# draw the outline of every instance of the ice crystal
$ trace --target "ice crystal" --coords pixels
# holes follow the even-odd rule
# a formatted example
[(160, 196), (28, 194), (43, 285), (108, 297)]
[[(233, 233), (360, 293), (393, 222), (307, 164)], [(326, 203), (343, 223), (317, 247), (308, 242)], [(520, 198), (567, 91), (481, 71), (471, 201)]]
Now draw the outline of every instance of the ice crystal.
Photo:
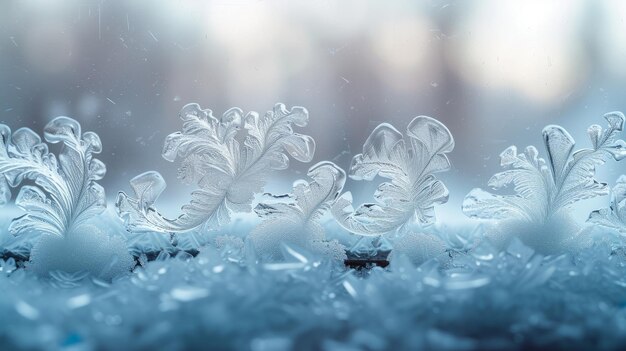
[(434, 205), (445, 203), (448, 199), (448, 191), (443, 183), (435, 178), (434, 173), (450, 170), (450, 163), (446, 154), (454, 149), (454, 141), (450, 131), (440, 122), (427, 116), (420, 116), (413, 119), (407, 127), (406, 137), (391, 125), (386, 123), (381, 124), (370, 134), (363, 147), (363, 153), (355, 156), (350, 167), (349, 176), (356, 180), (373, 180), (377, 175), (390, 180), (381, 184), (374, 195), (378, 203), (367, 203), (354, 210), (351, 193), (347, 192), (339, 198), (333, 207), (333, 214), (341, 226), (354, 233), (371, 236), (399, 230), (414, 222), (429, 223), (434, 221)]
[(183, 121), (183, 131), (170, 134), (166, 139), (162, 156), (169, 161), (181, 160), (179, 176), (184, 182), (197, 184), (199, 189), (192, 192), (190, 203), (182, 207), (182, 214), (174, 219), (165, 218), (154, 208), (154, 203), (167, 184), (157, 172), (148, 172), (140, 175), (131, 180), (134, 197), (120, 192), (116, 205), (119, 214), (125, 221), (127, 228), (132, 231), (183, 232), (197, 228), (223, 224), (229, 221), (231, 211), (250, 211), (253, 196), (261, 191), (271, 170), (287, 169), (289, 161), (288, 155), (301, 162), (311, 162), (315, 148), (314, 140), (309, 136), (294, 133), (291, 126), (305, 127), (308, 121), (308, 111), (302, 107), (293, 107), (290, 111), (282, 104), (276, 104), (273, 109), (262, 116), (253, 111), (245, 114), (238, 108), (233, 108), (225, 112), (220, 119), (215, 118), (210, 110), (202, 110), (198, 104), (188, 104), (181, 110), (180, 116)]
[(625, 142), (616, 138), (618, 132), (622, 131), (625, 118), (621, 112), (611, 112), (603, 116), (608, 122), (608, 128), (604, 129), (598, 125), (591, 125), (587, 131), (592, 143), (592, 148), (573, 151), (575, 144), (570, 134), (560, 126), (550, 125), (543, 129), (543, 138), (548, 157), (548, 162), (538, 156), (537, 148), (528, 146), (524, 152), (519, 154), (515, 146), (508, 147), (500, 156), (502, 166), (508, 169), (493, 176), (488, 183), (494, 190), (501, 190), (512, 184), (515, 195), (503, 195), (493, 194), (481, 189), (474, 189), (467, 195), (463, 203), (463, 211), (467, 216), (490, 219), (517, 218), (536, 223), (544, 223), (551, 220), (553, 216), (576, 202), (608, 193), (607, 185), (594, 180), (596, 166), (603, 164), (610, 155), (617, 161), (626, 157)]
[(589, 222), (617, 230), (623, 234), (626, 234), (626, 175), (621, 175), (616, 182), (615, 186), (611, 190), (611, 196), (610, 207), (594, 211), (590, 215), (588, 220)]
[(9, 227), (10, 232), (17, 234), (34, 228), (39, 232), (63, 237), (67, 234), (77, 230), (91, 217), (104, 211), (106, 204), (104, 190), (96, 181), (102, 179), (106, 171), (105, 164), (92, 156), (101, 152), (102, 146), (98, 135), (92, 132), (81, 133), (81, 128), (78, 122), (68, 117), (57, 117), (46, 126), (44, 132), (45, 139), (50, 143), (63, 143), (63, 148), (57, 160), (54, 154), (48, 152), (48, 147), (35, 132), (28, 128), (21, 128), (12, 133), (8, 126), (0, 125), (0, 185), (0, 192), (3, 196), (3, 203), (11, 198), (10, 187), (17, 187), (26, 179), (33, 181), (35, 185), (22, 185), (14, 203), (28, 213), (13, 220)]
[(299, 181), (295, 183), (292, 194), (273, 197), (275, 201), (271, 203), (262, 203), (256, 206), (255, 212), (265, 220), (250, 233), (249, 239), (260, 257), (271, 260), (278, 260), (282, 259), (281, 243), (296, 246), (335, 260), (342, 259), (345, 255), (343, 246), (336, 241), (326, 241), (323, 227), (319, 223), (320, 218), (330, 207), (332, 203), (342, 191), (346, 178), (345, 172), (333, 163), (325, 161), (317, 164), (309, 169), (308, 175), (312, 180), (311, 182)]
[[(108, 278), (130, 268), (131, 261), (124, 242), (117, 238), (113, 238), (85, 226), (92, 218), (106, 210), (105, 190), (95, 181), (101, 180), (106, 171), (105, 165), (93, 156), (101, 152), (102, 146), (98, 135), (92, 132), (81, 133), (80, 124), (69, 117), (57, 117), (45, 126), (44, 135), (46, 141), (53, 144), (63, 143), (58, 158), (48, 151), (48, 145), (31, 129), (21, 128), (12, 133), (7, 125), (0, 125), (0, 191), (4, 204), (11, 198), (10, 188), (19, 186), (24, 182), (32, 182), (32, 185), (22, 185), (14, 203), (27, 213), (14, 219), (9, 226), (9, 232), (18, 235), (34, 232), (45, 235), (36, 242), (32, 249), (31, 262), (34, 270), (43, 274), (55, 269), (74, 271), (84, 269), (96, 275)], [(115, 262), (108, 262), (112, 257), (116, 257)]]

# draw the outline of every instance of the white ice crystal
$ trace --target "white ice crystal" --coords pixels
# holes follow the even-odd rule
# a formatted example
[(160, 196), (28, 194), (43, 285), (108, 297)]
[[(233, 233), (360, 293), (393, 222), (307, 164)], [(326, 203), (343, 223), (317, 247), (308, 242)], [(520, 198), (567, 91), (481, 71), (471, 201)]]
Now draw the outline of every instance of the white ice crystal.
[(120, 192), (116, 205), (119, 214), (125, 221), (127, 228), (132, 231), (181, 232), (192, 230), (201, 226), (208, 227), (220, 225), (229, 222), (231, 211), (245, 212), (250, 210), (253, 196), (261, 191), (271, 171), (287, 169), (290, 156), (301, 162), (311, 162), (315, 149), (314, 140), (309, 136), (294, 133), (291, 126), (305, 127), (308, 121), (308, 111), (302, 107), (293, 107), (290, 111), (282, 104), (276, 104), (273, 109), (262, 116), (253, 111), (245, 114), (238, 107), (226, 111), (220, 119), (215, 118), (210, 110), (202, 110), (198, 104), (188, 104), (181, 110), (180, 117), (183, 121), (183, 131), (170, 134), (165, 141), (163, 156), (168, 161), (181, 160), (179, 176), (184, 182), (196, 184), (200, 188), (191, 193), (192, 201), (182, 208), (182, 214), (174, 219), (165, 218), (154, 208), (154, 203), (167, 184), (157, 172), (146, 172), (131, 180), (134, 197)]
[(625, 142), (617, 139), (617, 133), (623, 129), (625, 117), (621, 112), (611, 112), (604, 115), (609, 124), (605, 130), (598, 125), (591, 125), (587, 131), (592, 143), (593, 148), (574, 151), (575, 142), (566, 130), (559, 126), (551, 125), (544, 128), (543, 133), (544, 144), (548, 155), (548, 162), (538, 156), (538, 150), (532, 146), (527, 147), (524, 153), (518, 154), (515, 146), (508, 147), (501, 155), (501, 165), (508, 169), (493, 176), (488, 185), (497, 191), (512, 185), (515, 194), (495, 194), (479, 189), (473, 189), (463, 201), (463, 212), (470, 217), (503, 220), (486, 232), (486, 237), (500, 248), (505, 247), (513, 237), (518, 237), (527, 245), (542, 253), (555, 253), (570, 248), (580, 229), (565, 210), (578, 201), (608, 194), (608, 186), (594, 179), (596, 166), (604, 164), (609, 156), (619, 161), (626, 156)]
[[(89, 265), (95, 263), (88, 261), (93, 257), (85, 254), (81, 258), (66, 256), (67, 252), (56, 251), (51, 248), (57, 249), (65, 246), (65, 251), (71, 247), (75, 250), (86, 245), (92, 245), (95, 251), (99, 242), (105, 235), (96, 235), (94, 231), (85, 229), (85, 224), (95, 216), (103, 212), (106, 206), (104, 190), (96, 181), (102, 179), (106, 171), (105, 165), (93, 156), (102, 151), (102, 145), (97, 134), (90, 132), (81, 133), (80, 123), (68, 117), (57, 117), (45, 126), (44, 135), (46, 141), (53, 144), (63, 143), (58, 158), (48, 151), (48, 147), (35, 132), (27, 128), (21, 128), (12, 133), (8, 126), (0, 124), (0, 191), (3, 197), (2, 202), (6, 203), (11, 197), (10, 188), (19, 186), (25, 181), (33, 184), (22, 185), (14, 203), (27, 213), (14, 219), (9, 226), (9, 231), (17, 235), (33, 231), (48, 235), (41, 238), (35, 245), (33, 252), (47, 252), (50, 258), (58, 262), (55, 269), (65, 268), (72, 270), (84, 264)], [(129, 255), (123, 243), (110, 246), (101, 246), (99, 255), (115, 256), (119, 259), (112, 269), (117, 272), (129, 269)], [(33, 268), (40, 272), (47, 272), (46, 260), (36, 260), (32, 262)]]
[(450, 170), (450, 163), (446, 154), (454, 149), (454, 141), (450, 131), (440, 122), (427, 116), (420, 116), (413, 119), (407, 127), (406, 137), (391, 125), (386, 123), (381, 124), (370, 134), (363, 147), (363, 153), (355, 156), (350, 167), (349, 176), (356, 180), (373, 180), (377, 175), (390, 180), (381, 184), (374, 195), (377, 204), (367, 203), (354, 210), (350, 191), (344, 194), (333, 204), (333, 213), (340, 225), (350, 231), (361, 235), (372, 236), (399, 230), (416, 221), (424, 224), (434, 222), (434, 206), (448, 201), (448, 191), (443, 183), (435, 178), (434, 173)]
[(623, 129), (625, 117), (621, 112), (611, 112), (604, 115), (609, 125), (604, 131), (599, 125), (591, 125), (587, 131), (592, 143), (593, 148), (573, 151), (575, 144), (570, 134), (560, 126), (550, 125), (543, 129), (543, 138), (548, 157), (548, 162), (538, 156), (537, 148), (530, 146), (519, 155), (515, 146), (508, 147), (500, 156), (502, 166), (509, 169), (494, 175), (487, 184), (495, 190), (501, 190), (512, 185), (515, 195), (499, 195), (490, 193), (480, 189), (474, 189), (467, 195), (463, 203), (463, 212), (468, 216), (488, 219), (519, 218), (530, 222), (543, 223), (549, 220), (553, 216), (576, 202), (609, 193), (607, 185), (594, 180), (596, 166), (603, 164), (610, 155), (617, 161), (626, 157), (626, 145), (623, 140), (616, 139), (617, 133)]
[(253, 229), (248, 238), (252, 243), (259, 257), (269, 260), (278, 260), (282, 259), (281, 243), (296, 246), (316, 254), (336, 260), (342, 260), (345, 255), (343, 246), (336, 241), (326, 241), (324, 230), (319, 222), (320, 217), (328, 210), (333, 202), (342, 191), (346, 178), (345, 172), (340, 168), (331, 162), (325, 161), (312, 166), (308, 172), (311, 182), (301, 181), (295, 182), (292, 194), (274, 197), (274, 201), (270, 203), (261, 203), (255, 208), (255, 212), (265, 220), (260, 225)]
[(626, 175), (621, 175), (616, 182), (615, 186), (611, 190), (611, 198), (610, 207), (594, 211), (590, 215), (588, 220), (589, 222), (617, 230), (623, 234), (626, 234)]
[(102, 151), (102, 145), (98, 136), (92, 132), (81, 133), (80, 124), (69, 117), (57, 117), (45, 127), (44, 134), (46, 141), (53, 143), (63, 142), (63, 149), (57, 160), (54, 154), (48, 152), (48, 147), (35, 132), (27, 128), (21, 128), (12, 133), (8, 126), (0, 124), (0, 135), (2, 139), (0, 146), (0, 172), (6, 200), (11, 198), (9, 187), (17, 187), (26, 179), (34, 181), (35, 185), (23, 185), (14, 203), (28, 213), (12, 221), (9, 230), (16, 235), (23, 231), (36, 228), (39, 232), (60, 236), (77, 229), (89, 218), (102, 212), (106, 206), (104, 190), (96, 181), (102, 179), (106, 171), (105, 164), (92, 156)]

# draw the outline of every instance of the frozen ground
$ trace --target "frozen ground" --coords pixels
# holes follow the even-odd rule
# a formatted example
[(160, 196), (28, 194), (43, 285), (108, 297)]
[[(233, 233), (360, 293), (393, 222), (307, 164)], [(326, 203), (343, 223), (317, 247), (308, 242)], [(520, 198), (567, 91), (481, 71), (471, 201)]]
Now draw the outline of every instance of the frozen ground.
[(620, 349), (626, 341), (626, 276), (624, 240), (610, 233), (592, 230), (583, 234), (582, 243), (593, 237), (593, 242), (577, 252), (544, 257), (515, 240), (501, 253), (481, 239), (480, 229), (467, 237), (470, 248), (450, 249), (442, 255), (416, 266), (407, 256), (394, 255), (389, 269), (374, 268), (368, 271), (347, 270), (340, 264), (323, 261), (295, 247), (283, 247), (286, 259), (281, 263), (259, 263), (253, 251), (234, 238), (210, 238), (195, 257), (183, 252), (171, 256), (163, 252), (155, 261), (146, 262), (144, 256), (133, 271), (107, 282), (82, 274), (71, 275), (54, 272), (42, 279), (27, 267), (16, 267), (14, 259), (0, 260), (0, 315), (2, 319), (0, 343), (5, 350), (32, 349), (56, 350), (183, 349), (300, 350), (355, 350), (428, 349), (437, 350)]

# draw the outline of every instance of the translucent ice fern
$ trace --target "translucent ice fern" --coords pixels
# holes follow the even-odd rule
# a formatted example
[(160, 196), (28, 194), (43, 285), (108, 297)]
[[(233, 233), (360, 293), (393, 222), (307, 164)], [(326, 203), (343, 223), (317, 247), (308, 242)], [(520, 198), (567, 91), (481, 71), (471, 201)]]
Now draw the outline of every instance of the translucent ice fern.
[(435, 173), (450, 170), (450, 163), (446, 154), (454, 149), (454, 140), (449, 130), (440, 122), (430, 117), (420, 116), (413, 119), (407, 127), (406, 137), (391, 125), (386, 123), (380, 125), (370, 134), (363, 147), (363, 153), (355, 156), (350, 167), (349, 176), (356, 180), (373, 180), (377, 175), (390, 180), (381, 184), (374, 195), (378, 203), (366, 203), (354, 210), (352, 206), (352, 196), (348, 191), (338, 199), (333, 207), (333, 214), (341, 226), (354, 233), (373, 236), (399, 230), (414, 222), (425, 223), (432, 223), (435, 217), (434, 206), (448, 201), (448, 191), (444, 184), (435, 177)]
[(84, 270), (104, 278), (109, 278), (130, 268), (132, 261), (122, 240), (112, 237), (86, 226), (93, 217), (103, 212), (106, 206), (104, 189), (97, 183), (106, 173), (105, 165), (93, 156), (101, 152), (102, 146), (98, 135), (92, 132), (81, 133), (79, 122), (67, 117), (57, 117), (44, 128), (44, 136), (47, 143), (62, 143), (58, 158), (48, 150), (48, 145), (31, 129), (21, 128), (12, 133), (7, 125), (0, 125), (0, 189), (3, 204), (11, 199), (10, 188), (17, 187), (26, 182), (30, 183), (21, 187), (14, 203), (27, 213), (14, 219), (9, 226), (9, 231), (15, 235), (30, 232), (45, 234), (34, 246), (30, 255), (33, 270), (43, 274), (55, 270), (77, 271)]
[(594, 211), (590, 215), (588, 221), (589, 222), (617, 230), (622, 234), (626, 234), (626, 176), (622, 175), (618, 179), (615, 185), (611, 190), (611, 196), (610, 207)]
[(191, 195), (191, 202), (182, 207), (182, 214), (174, 219), (165, 218), (154, 208), (154, 203), (167, 184), (157, 172), (147, 172), (131, 180), (134, 197), (120, 192), (116, 204), (119, 214), (125, 221), (127, 228), (132, 231), (183, 232), (201, 227), (217, 226), (229, 222), (231, 211), (243, 212), (250, 211), (253, 196), (261, 191), (269, 174), (274, 171), (288, 168), (289, 156), (301, 162), (311, 162), (315, 148), (314, 140), (309, 136), (293, 133), (292, 126), (305, 127), (308, 121), (308, 111), (301, 107), (293, 107), (290, 111), (282, 104), (276, 104), (273, 109), (262, 116), (253, 111), (245, 114), (238, 108), (233, 108), (225, 112), (220, 119), (213, 116), (211, 110), (202, 110), (198, 104), (188, 104), (181, 110), (180, 117), (183, 121), (182, 131), (171, 134), (166, 138), (162, 156), (169, 161), (180, 160), (179, 176), (184, 182), (194, 183), (199, 187)]
[(99, 137), (93, 132), (81, 133), (81, 127), (76, 121), (67, 117), (57, 117), (46, 126), (44, 132), (45, 139), (50, 143), (63, 143), (62, 150), (58, 158), (53, 154), (48, 152), (48, 147), (35, 132), (27, 128), (21, 128), (12, 133), (7, 125), (0, 125), (0, 175), (0, 193), (4, 204), (11, 198), (10, 187), (17, 187), (26, 179), (32, 181), (35, 185), (25, 185), (21, 187), (15, 203), (27, 213), (13, 220), (8, 230), (16, 235), (28, 230), (33, 230), (58, 236), (63, 236), (78, 229), (91, 217), (102, 212), (106, 206), (104, 190), (96, 181), (101, 179), (106, 171), (105, 164), (92, 156), (101, 152), (102, 146)]
[(531, 145), (522, 153), (518, 153), (515, 146), (508, 147), (500, 156), (501, 165), (508, 169), (494, 175), (487, 184), (495, 190), (501, 190), (512, 185), (515, 195), (502, 195), (490, 193), (481, 189), (474, 189), (466, 197), (463, 203), (463, 211), (467, 216), (490, 219), (519, 218), (535, 223), (544, 223), (563, 210), (576, 202), (609, 193), (607, 185), (594, 179), (596, 166), (604, 164), (609, 156), (621, 161), (626, 155), (625, 142), (617, 139), (617, 133), (622, 131), (625, 118), (621, 112), (610, 112), (603, 117), (608, 121), (608, 127), (604, 129), (598, 125), (591, 125), (587, 131), (592, 144), (592, 148), (574, 151), (575, 143), (570, 134), (560, 126), (550, 125), (543, 129), (543, 138), (548, 157), (547, 161), (539, 157), (537, 149)]
[(299, 181), (294, 184), (293, 193), (280, 196), (273, 196), (274, 202), (258, 204), (254, 211), (265, 220), (251, 232), (249, 238), (260, 257), (272, 260), (278, 260), (282, 259), (281, 243), (295, 246), (332, 259), (341, 259), (345, 256), (344, 249), (337, 241), (327, 241), (322, 227), (319, 220), (330, 207), (332, 203), (342, 191), (346, 178), (345, 172), (340, 168), (331, 162), (322, 162), (310, 168), (308, 175), (312, 180), (311, 182)]

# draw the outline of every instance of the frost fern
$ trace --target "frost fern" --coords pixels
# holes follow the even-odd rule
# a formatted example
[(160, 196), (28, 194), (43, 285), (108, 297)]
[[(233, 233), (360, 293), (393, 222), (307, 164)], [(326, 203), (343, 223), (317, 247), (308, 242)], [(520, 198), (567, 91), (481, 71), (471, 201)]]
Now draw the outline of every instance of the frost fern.
[(98, 135), (92, 132), (81, 133), (81, 128), (78, 122), (68, 117), (57, 117), (44, 128), (44, 139), (50, 143), (62, 143), (62, 148), (58, 158), (48, 151), (48, 147), (35, 132), (28, 128), (21, 128), (12, 133), (8, 126), (0, 124), (0, 201), (4, 204), (12, 198), (10, 188), (17, 187), (25, 180), (31, 180), (35, 185), (22, 185), (14, 203), (27, 213), (13, 220), (9, 227), (10, 233), (17, 234), (30, 230), (62, 237), (76, 230), (93, 216), (102, 212), (106, 206), (104, 190), (96, 181), (102, 179), (106, 171), (105, 164), (92, 156), (101, 152), (102, 145)]
[(272, 171), (286, 169), (289, 162), (288, 155), (301, 162), (310, 162), (316, 146), (312, 137), (293, 133), (292, 126), (305, 127), (308, 121), (308, 112), (303, 107), (295, 107), (289, 110), (282, 104), (278, 104), (263, 116), (251, 111), (244, 115), (241, 109), (235, 108), (226, 111), (220, 119), (215, 118), (210, 110), (202, 110), (198, 104), (188, 104), (181, 110), (180, 117), (183, 121), (182, 131), (171, 134), (166, 138), (162, 157), (171, 162), (177, 160), (181, 162), (179, 176), (184, 182), (196, 184), (199, 188), (191, 193), (191, 202), (182, 207), (182, 215), (173, 219), (164, 218), (154, 207), (154, 203), (167, 184), (157, 172), (147, 172), (131, 180), (134, 197), (120, 191), (116, 204), (119, 215), (124, 219), (129, 231), (184, 232), (203, 226), (217, 226), (228, 222), (232, 211), (245, 212), (251, 210), (251, 204), (254, 194), (261, 192), (267, 178)]
[(474, 189), (465, 197), (462, 208), (467, 216), (489, 219), (518, 218), (537, 223), (544, 223), (562, 210), (579, 201), (608, 194), (607, 185), (594, 179), (596, 166), (604, 164), (609, 156), (619, 161), (626, 156), (625, 144), (623, 140), (618, 140), (615, 135), (623, 129), (625, 117), (621, 112), (611, 112), (603, 116), (608, 122), (608, 128), (604, 129), (598, 125), (591, 125), (587, 131), (593, 148), (573, 151), (575, 143), (570, 134), (560, 126), (550, 125), (543, 129), (543, 138), (549, 161), (539, 157), (537, 149), (531, 145), (519, 155), (515, 146), (508, 147), (500, 156), (502, 167), (508, 169), (494, 175), (487, 184), (495, 190), (501, 190), (512, 185), (515, 195), (503, 195), (493, 194), (481, 189)]
[(354, 233), (374, 236), (398, 230), (413, 222), (430, 223), (435, 220), (434, 206), (448, 201), (448, 191), (444, 184), (435, 178), (434, 173), (450, 170), (450, 163), (446, 154), (454, 149), (454, 141), (450, 131), (440, 122), (427, 116), (420, 116), (413, 119), (407, 127), (406, 137), (391, 125), (386, 123), (381, 124), (370, 134), (363, 147), (363, 153), (355, 156), (350, 167), (349, 176), (356, 180), (372, 180), (378, 175), (391, 181), (380, 184), (374, 196), (378, 203), (367, 203), (354, 210), (351, 193), (347, 192), (338, 199), (333, 207), (333, 214), (341, 226)]
[(249, 237), (260, 256), (272, 259), (279, 259), (281, 254), (281, 243), (297, 246), (336, 259), (341, 259), (345, 255), (343, 247), (336, 241), (330, 242), (325, 240), (325, 234), (319, 220), (342, 191), (346, 178), (345, 172), (333, 163), (324, 161), (311, 167), (307, 174), (312, 180), (311, 182), (299, 181), (294, 184), (293, 193), (280, 196), (273, 196), (275, 201), (270, 203), (262, 203), (256, 206), (255, 211), (264, 221), (252, 231)]

